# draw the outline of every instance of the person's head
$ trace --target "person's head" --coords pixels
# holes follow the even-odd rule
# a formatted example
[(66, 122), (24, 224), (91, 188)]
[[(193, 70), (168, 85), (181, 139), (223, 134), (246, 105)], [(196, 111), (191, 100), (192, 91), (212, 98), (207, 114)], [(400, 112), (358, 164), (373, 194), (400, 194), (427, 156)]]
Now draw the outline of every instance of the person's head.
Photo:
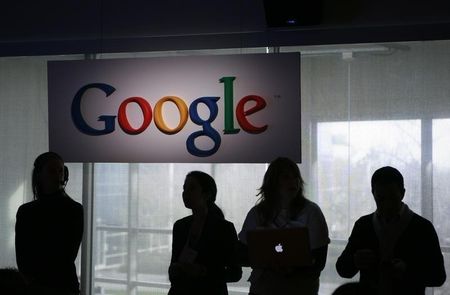
[(280, 157), (271, 162), (264, 176), (263, 183), (259, 191), (260, 191), (261, 199), (275, 204), (281, 202), (283, 198), (291, 200), (299, 197), (303, 197), (304, 182), (301, 176), (300, 171), (296, 163), (287, 158)]
[(214, 178), (208, 174), (204, 172), (198, 171), (192, 171), (187, 174), (183, 187), (183, 200), (186, 208), (191, 209), (194, 211), (201, 209), (207, 208), (209, 212), (217, 215), (223, 218), (223, 214), (221, 210), (215, 204), (217, 192), (217, 187)]
[(398, 213), (401, 207), (402, 201), (405, 193), (404, 182), (402, 174), (396, 169), (390, 166), (386, 166), (379, 169), (375, 171), (372, 177), (371, 181), (372, 193), (374, 197), (377, 207), (379, 214), (388, 218)]
[(63, 159), (57, 153), (51, 152), (47, 152), (40, 155), (35, 159), (32, 174), (32, 188), (33, 194), (35, 199), (39, 199), (42, 195), (49, 194), (62, 190), (65, 180), (65, 168)]
[(259, 190), (260, 199), (258, 203), (264, 205), (261, 207), (266, 207), (265, 211), (272, 211), (270, 212), (263, 212), (264, 218), (270, 218), (273, 213), (282, 203), (289, 204), (289, 209), (294, 209), (295, 212), (304, 200), (304, 182), (297, 164), (288, 158), (280, 157), (271, 162), (264, 176), (263, 183)]
[(333, 295), (367, 295), (376, 294), (371, 289), (358, 282), (348, 282), (338, 287), (332, 294)]

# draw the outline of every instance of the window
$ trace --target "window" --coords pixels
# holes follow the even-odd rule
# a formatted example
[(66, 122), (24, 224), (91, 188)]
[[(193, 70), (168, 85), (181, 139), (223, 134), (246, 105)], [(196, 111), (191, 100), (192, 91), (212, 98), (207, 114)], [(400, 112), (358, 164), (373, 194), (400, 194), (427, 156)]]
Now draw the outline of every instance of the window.
[(436, 229), (439, 236), (441, 245), (446, 247), (450, 247), (450, 223), (445, 221), (447, 220), (450, 209), (450, 157), (449, 149), (450, 145), (450, 136), (449, 132), (450, 128), (450, 119), (439, 119), (433, 121), (433, 173), (433, 217)]
[(421, 210), (421, 183), (421, 127), (420, 120), (402, 120), (398, 121), (362, 121), (322, 123), (318, 123), (317, 133), (318, 139), (317, 149), (318, 181), (318, 200), (327, 219), (332, 239), (346, 240), (350, 233), (354, 223), (360, 216), (374, 212), (375, 206), (371, 192), (370, 178), (374, 171), (383, 166), (393, 166), (400, 170), (404, 176), (407, 191), (404, 201), (416, 212), (420, 214)]
[[(257, 189), (261, 184), (266, 165), (262, 164), (251, 165), (239, 164), (95, 164), (95, 209), (93, 231), (94, 229), (94, 256), (95, 262), (94, 289), (97, 294), (160, 294), (166, 294), (170, 285), (167, 272), (170, 263), (172, 239), (171, 234), (174, 221), (191, 213), (184, 206), (181, 198), (182, 188), (186, 174), (193, 170), (205, 171), (215, 177), (218, 187), (217, 203), (224, 211), (226, 218), (234, 222), (237, 232), (241, 229), (246, 213), (256, 202)], [(230, 285), (231, 294), (246, 294), (249, 286), (244, 279), (237, 283)], [(249, 275), (248, 269), (245, 275)]]
[[(407, 194), (405, 200), (412, 209), (433, 221), (444, 253), (447, 273), (450, 273), (450, 226), (446, 218), (450, 210), (450, 157), (448, 152), (450, 120), (450, 41), (379, 44), (373, 53), (369, 44), (284, 48), (280, 51), (309, 51), (302, 56), (302, 147), (303, 161), (300, 168), (305, 179), (307, 196), (320, 205), (327, 219), (332, 240), (330, 245), (326, 268), (321, 277), (321, 295), (328, 295), (343, 281), (337, 274), (333, 265), (342, 251), (355, 219), (375, 209), (370, 190), (370, 176), (376, 168), (386, 165), (396, 166), (405, 176)], [(92, 196), (82, 196), (87, 174), (83, 164), (69, 163), (70, 177), (67, 189), (70, 195), (80, 202), (88, 199), (93, 201), (92, 242), (93, 259), (92, 264), (93, 294), (122, 294), (143, 295), (166, 294), (169, 286), (167, 272), (171, 251), (171, 231), (174, 221), (190, 213), (181, 202), (181, 189), (186, 173), (192, 170), (202, 170), (214, 176), (218, 186), (217, 202), (239, 232), (246, 214), (257, 200), (257, 189), (261, 184), (267, 164), (129, 164), (95, 163), (93, 179), (94, 188)], [(51, 57), (30, 57), (0, 58), (0, 141), (3, 156), (0, 160), (0, 267), (15, 266), (14, 233), (15, 214), (19, 205), (31, 200), (30, 175), (33, 161), (38, 154), (48, 150), (46, 61), (56, 59), (81, 59), (85, 56), (55, 56)], [(197, 54), (232, 54), (266, 52), (259, 49), (230, 49), (214, 51), (103, 54), (101, 58), (129, 58)], [(230, 285), (231, 294), (246, 294), (249, 269), (245, 267), (242, 281)], [(450, 294), (450, 281), (442, 287), (433, 289), (434, 294)], [(88, 263), (83, 270), (80, 263), (81, 249), (78, 268), (82, 277), (87, 273)], [(341, 52), (353, 51), (352, 59), (342, 57)]]
[[(448, 221), (448, 212), (450, 212), (450, 200), (449, 196), (450, 192), (450, 155), (448, 151), (450, 144), (450, 135), (448, 131), (450, 127), (450, 119), (437, 119), (433, 121), (433, 131), (432, 142), (433, 146), (432, 151), (432, 177), (433, 205), (433, 222), (439, 237), (445, 260), (447, 276), (448, 277), (450, 272), (450, 224)], [(446, 294), (450, 288), (450, 283), (448, 278), (443, 288), (438, 288), (435, 294)]]

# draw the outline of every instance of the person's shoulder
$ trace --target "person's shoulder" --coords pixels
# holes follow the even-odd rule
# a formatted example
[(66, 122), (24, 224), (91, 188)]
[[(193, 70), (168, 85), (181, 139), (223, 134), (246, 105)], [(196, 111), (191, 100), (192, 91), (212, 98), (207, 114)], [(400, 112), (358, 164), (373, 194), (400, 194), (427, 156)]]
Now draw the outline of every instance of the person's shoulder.
[(41, 209), (40, 203), (36, 200), (34, 200), (20, 205), (16, 213), (16, 219), (25, 222), (28, 220), (28, 222), (33, 222), (34, 219), (35, 221), (35, 217), (41, 215), (42, 207)]
[(222, 219), (221, 222), (222, 226), (227, 229), (230, 230), (232, 229), (234, 232), (235, 230), (234, 224), (230, 221), (226, 219)]
[(367, 236), (372, 236), (375, 232), (374, 233), (373, 218), (373, 213), (370, 214), (364, 215), (357, 219), (352, 227), (351, 236), (355, 235), (360, 236), (360, 235)]
[(246, 240), (247, 234), (248, 231), (253, 230), (257, 228), (262, 225), (261, 216), (259, 212), (258, 213), (260, 204), (257, 204), (250, 209), (247, 214), (241, 229), (238, 235), (240, 240), (244, 243), (246, 244)]
[(304, 199), (302, 206), (300, 207), (298, 212), (297, 212), (295, 217), (294, 220), (304, 219), (305, 217), (309, 220), (314, 220), (318, 218), (322, 215), (320, 208), (316, 203), (307, 199)]
[(372, 222), (373, 215), (375, 214), (373, 211), (372, 213), (364, 215), (358, 218), (355, 223), (363, 223)]
[(67, 202), (70, 206), (77, 207), (75, 208), (81, 209), (83, 208), (82, 204), (75, 200), (69, 196), (68, 195), (62, 199)]
[(312, 201), (307, 199), (305, 199), (305, 203), (304, 203), (303, 207), (299, 213), (299, 217), (303, 216), (305, 215), (310, 217), (308, 218), (318, 219), (316, 218), (320, 219), (324, 218), (324, 215), (319, 205)]
[(260, 224), (261, 220), (261, 203), (257, 203), (259, 204), (254, 205), (247, 213), (245, 220), (244, 225), (248, 223), (249, 224)]
[(413, 216), (411, 222), (412, 222), (411, 224), (415, 227), (419, 227), (427, 229), (433, 228), (434, 229), (432, 222), (416, 213), (413, 213)]
[(192, 219), (192, 215), (191, 215), (184, 217), (180, 219), (176, 220), (173, 227), (175, 228), (176, 227), (178, 228), (179, 227), (188, 225), (191, 221)]
[(225, 235), (229, 235), (236, 232), (235, 228), (233, 223), (225, 219), (218, 216), (208, 216), (207, 221), (206, 221), (208, 225), (207, 225), (209, 230), (213, 230), (215, 232), (219, 234)]
[(33, 200), (35, 201), (31, 201), (23, 204), (19, 206), (18, 211), (24, 211), (29, 210), (37, 205), (37, 201)]
[[(72, 212), (76, 212), (78, 213), (83, 211), (83, 207), (82, 204), (81, 204), (67, 195), (66, 195), (58, 198), (59, 204), (63, 203), (62, 204), (63, 208), (65, 208), (65, 210), (69, 210)], [(57, 206), (61, 206), (62, 205), (58, 205), (54, 204)]]
[(233, 226), (235, 225), (230, 221), (226, 219), (222, 219), (222, 221), (225, 225), (230, 226), (230, 225)]
[(39, 205), (38, 201), (34, 200), (20, 205), (17, 211), (17, 215), (22, 214), (26, 212), (32, 211)]
[(261, 205), (261, 203), (259, 203), (255, 205), (248, 211), (247, 216), (250, 217), (254, 217), (258, 216)]
[(369, 213), (371, 214), (364, 215), (360, 217), (355, 221), (354, 226), (355, 227), (361, 227), (372, 226), (372, 224), (373, 214), (376, 214), (374, 213)]
[(216, 226), (223, 227), (227, 228), (231, 226), (234, 226), (232, 222), (229, 221), (222, 216), (212, 214), (208, 214), (206, 223), (207, 222), (211, 225)]
[(321, 212), (321, 209), (319, 205), (311, 200), (305, 198), (305, 200), (304, 207), (303, 207), (305, 211), (312, 212)]
[(412, 221), (413, 219), (416, 222), (424, 224), (432, 224), (429, 220), (414, 212), (413, 213)]

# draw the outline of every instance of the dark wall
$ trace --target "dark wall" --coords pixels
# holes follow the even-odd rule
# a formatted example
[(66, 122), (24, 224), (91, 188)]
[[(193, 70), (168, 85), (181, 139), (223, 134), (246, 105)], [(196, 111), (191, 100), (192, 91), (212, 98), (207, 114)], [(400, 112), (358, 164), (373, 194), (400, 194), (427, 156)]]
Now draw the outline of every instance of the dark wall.
[(88, 38), (96, 38), (100, 37), (111, 38), (177, 35), (234, 32), (253, 30), (259, 30), (265, 26), (263, 5), (260, 1), (252, 0), (215, 0), (211, 1), (197, 0), (157, 0), (129, 1), (105, 0), (19, 1), (4, 4), (1, 10), (1, 16), (2, 29), (0, 33), (0, 39), (17, 41), (26, 40)]
[[(321, 44), (376, 42), (445, 39), (450, 38), (450, 1), (438, 0), (323, 0), (323, 2), (298, 0), (215, 0), (211, 1), (199, 0), (144, 0), (138, 1), (98, 0), (18, 1), (2, 2), (0, 12), (0, 56), (13, 55), (76, 53), (192, 49)], [(284, 17), (287, 12), (299, 15), (303, 18), (308, 15), (315, 14), (318, 21), (311, 25), (303, 25), (295, 24), (289, 27), (278, 27), (266, 22), (266, 11), (268, 16)], [(272, 8), (265, 11), (265, 5)]]

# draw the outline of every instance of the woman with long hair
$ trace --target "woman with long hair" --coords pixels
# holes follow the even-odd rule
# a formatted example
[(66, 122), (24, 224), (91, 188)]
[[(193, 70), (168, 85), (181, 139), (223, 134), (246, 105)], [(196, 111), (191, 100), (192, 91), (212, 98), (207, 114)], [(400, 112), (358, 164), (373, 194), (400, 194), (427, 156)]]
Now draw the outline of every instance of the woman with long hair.
[(289, 159), (280, 157), (271, 162), (264, 176), (263, 182), (258, 194), (260, 197), (257, 203), (248, 213), (238, 237), (244, 246), (244, 251), (247, 251), (247, 232), (257, 229), (270, 228), (281, 228), (304, 227), (308, 229), (312, 254), (314, 262), (312, 266), (285, 269), (265, 268), (253, 268), (249, 281), (251, 282), (250, 294), (263, 295), (282, 294), (286, 295), (293, 294), (318, 294), (320, 273), (325, 265), (329, 241), (327, 223), (318, 205), (304, 197), (304, 182), (301, 176), (300, 171), (296, 163)]
[(34, 200), (19, 207), (16, 218), (16, 259), (19, 270), (25, 278), (31, 289), (30, 293), (37, 294), (58, 294), (65, 295), (79, 294), (79, 284), (76, 272), (75, 261), (83, 235), (83, 206), (69, 197), (65, 191), (65, 186), (68, 179), (68, 170), (64, 165), (63, 159), (57, 154), (53, 152), (47, 152), (38, 156), (35, 161), (32, 173), (32, 190)]
[(185, 207), (192, 210), (192, 214), (175, 222), (173, 229), (172, 257), (169, 269), (169, 278), (171, 282), (170, 295), (224, 295), (228, 294), (226, 283), (238, 281), (243, 274), (237, 258), (237, 235), (233, 224), (225, 219), (222, 210), (215, 204), (217, 189), (214, 179), (206, 173), (198, 171), (193, 171), (187, 174), (183, 187), (182, 197)]

